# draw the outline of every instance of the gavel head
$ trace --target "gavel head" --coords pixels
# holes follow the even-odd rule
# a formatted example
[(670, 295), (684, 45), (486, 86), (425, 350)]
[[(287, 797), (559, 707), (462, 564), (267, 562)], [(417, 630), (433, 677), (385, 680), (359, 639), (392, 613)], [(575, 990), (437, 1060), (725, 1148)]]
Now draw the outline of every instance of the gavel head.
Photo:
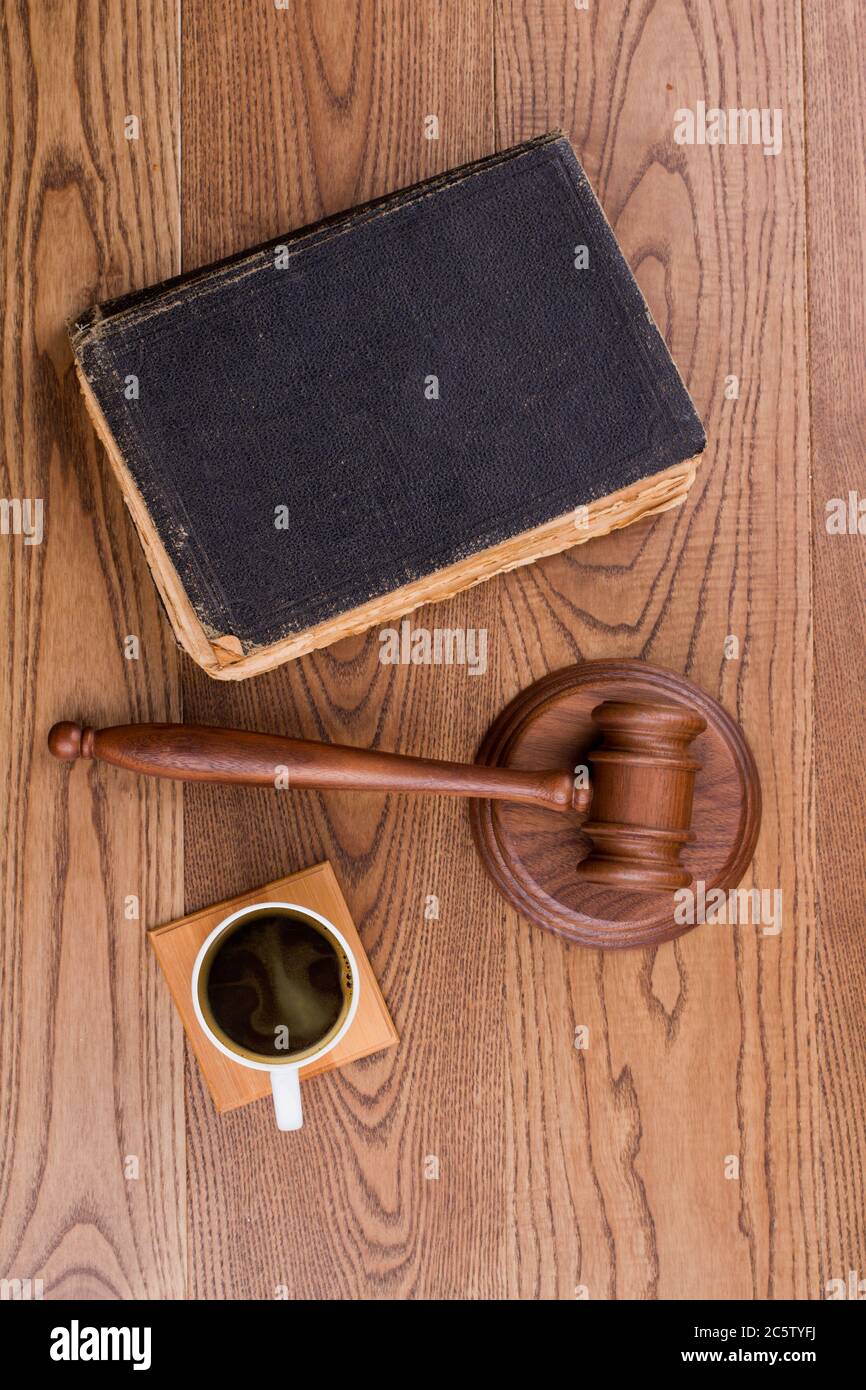
[(601, 742), (589, 754), (592, 788), (590, 817), (581, 828), (594, 844), (591, 853), (576, 867), (579, 879), (615, 888), (651, 892), (670, 891), (689, 886), (692, 876), (679, 860), (683, 846), (694, 838), (690, 832), (694, 781), (701, 764), (688, 755), (689, 744), (707, 727), (703, 717), (684, 706), (671, 703), (607, 701), (594, 709), (591, 715), (601, 734)]

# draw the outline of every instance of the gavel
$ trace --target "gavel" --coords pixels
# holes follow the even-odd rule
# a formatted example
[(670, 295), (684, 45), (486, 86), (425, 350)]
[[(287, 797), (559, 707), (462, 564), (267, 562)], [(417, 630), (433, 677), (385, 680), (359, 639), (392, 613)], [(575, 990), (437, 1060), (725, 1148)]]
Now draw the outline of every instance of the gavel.
[(591, 713), (600, 739), (587, 756), (592, 775), (582, 778), (574, 767), (544, 772), (433, 760), (260, 733), (194, 725), (146, 723), (122, 725), (96, 730), (71, 722), (55, 723), (48, 736), (49, 751), (60, 760), (96, 759), (139, 774), (190, 781), (327, 790), (351, 790), (442, 795), (514, 802), (580, 818), (580, 829), (591, 840), (592, 851), (574, 867), (577, 878), (612, 888), (656, 893), (688, 887), (692, 877), (679, 858), (684, 845), (694, 838), (690, 832), (695, 776), (701, 764), (688, 754), (689, 745), (707, 726), (703, 716), (686, 706), (663, 701), (609, 701), (599, 704)]

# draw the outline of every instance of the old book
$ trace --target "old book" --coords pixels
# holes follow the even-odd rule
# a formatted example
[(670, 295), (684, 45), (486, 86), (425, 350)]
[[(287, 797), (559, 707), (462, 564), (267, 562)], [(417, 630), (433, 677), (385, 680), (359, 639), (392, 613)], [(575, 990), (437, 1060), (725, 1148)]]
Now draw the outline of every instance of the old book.
[(91, 309), (69, 327), (79, 376), (92, 418), (107, 449), (180, 644), (206, 671), (224, 680), (246, 677), (511, 569), (682, 502), (706, 439), (693, 405), (568, 140), (552, 134), (416, 185), (219, 263)]

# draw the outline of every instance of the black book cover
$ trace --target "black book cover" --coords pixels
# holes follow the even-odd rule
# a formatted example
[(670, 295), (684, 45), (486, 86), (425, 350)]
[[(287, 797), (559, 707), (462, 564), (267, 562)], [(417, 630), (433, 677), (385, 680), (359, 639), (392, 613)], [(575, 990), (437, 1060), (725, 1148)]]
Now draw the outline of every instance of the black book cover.
[(695, 410), (568, 140), (553, 134), (451, 172), (207, 268), (92, 309), (70, 327), (79, 370), (102, 415), (102, 432), (136, 490), (189, 603), (209, 640), (232, 634), (239, 654), (265, 649), (696, 456), (706, 441)]

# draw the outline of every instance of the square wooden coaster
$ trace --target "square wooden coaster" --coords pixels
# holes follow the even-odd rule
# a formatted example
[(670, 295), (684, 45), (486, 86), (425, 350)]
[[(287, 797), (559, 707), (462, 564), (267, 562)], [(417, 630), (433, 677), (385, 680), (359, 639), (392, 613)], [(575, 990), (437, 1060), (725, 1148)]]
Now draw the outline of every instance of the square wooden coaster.
[(395, 1045), (398, 1035), (330, 864), (325, 862), (157, 928), (149, 936), (218, 1112), (231, 1110), (270, 1095), (270, 1075), (234, 1063), (215, 1048), (203, 1032), (195, 1016), (191, 991), (192, 972), (200, 946), (214, 927), (236, 909), (264, 901), (283, 901), (311, 908), (335, 924), (354, 950), (361, 981), (360, 1000), (356, 1016), (345, 1037), (324, 1057), (300, 1069), (301, 1081)]

